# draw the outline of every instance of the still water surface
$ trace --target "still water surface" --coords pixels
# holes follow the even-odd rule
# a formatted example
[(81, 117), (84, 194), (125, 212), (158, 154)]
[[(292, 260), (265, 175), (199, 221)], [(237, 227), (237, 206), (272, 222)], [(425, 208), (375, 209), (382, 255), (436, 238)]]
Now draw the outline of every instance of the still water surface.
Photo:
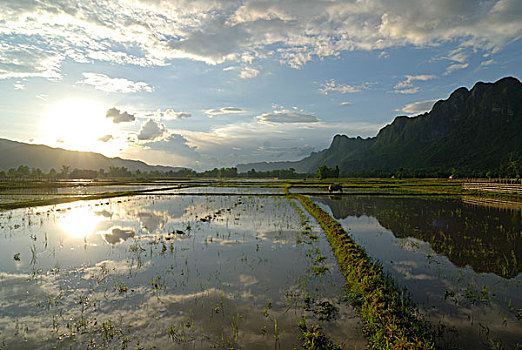
[(522, 345), (522, 211), (470, 204), (468, 200), (459, 198), (379, 197), (317, 197), (313, 200), (339, 221), (354, 240), (365, 249), (370, 256), (381, 263), (385, 271), (391, 274), (399, 286), (407, 288), (420, 310), (433, 325), (439, 325), (444, 332), (440, 343), (450, 348), (477, 349), (520, 349)]
[(363, 336), (359, 319), (343, 296), (344, 280), (318, 227), (311, 223), (313, 235), (304, 235), (301, 218), (285, 198), (264, 196), (163, 196), (126, 197), (115, 199), (78, 202), (61, 205), (4, 211), (0, 213), (0, 348), (16, 349), (39, 348), (133, 348), (144, 347), (201, 349), (238, 347), (246, 349), (291, 349), (298, 346), (300, 334), (297, 324), (304, 315), (309, 323), (319, 323), (332, 338), (347, 348), (365, 348), (367, 344)]

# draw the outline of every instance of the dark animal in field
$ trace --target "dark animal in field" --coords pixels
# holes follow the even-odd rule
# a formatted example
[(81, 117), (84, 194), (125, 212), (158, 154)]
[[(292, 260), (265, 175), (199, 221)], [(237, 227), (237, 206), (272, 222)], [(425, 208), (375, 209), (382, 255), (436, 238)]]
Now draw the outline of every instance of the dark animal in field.
[(328, 188), (329, 192), (338, 191), (342, 192), (342, 185), (340, 184), (330, 184)]

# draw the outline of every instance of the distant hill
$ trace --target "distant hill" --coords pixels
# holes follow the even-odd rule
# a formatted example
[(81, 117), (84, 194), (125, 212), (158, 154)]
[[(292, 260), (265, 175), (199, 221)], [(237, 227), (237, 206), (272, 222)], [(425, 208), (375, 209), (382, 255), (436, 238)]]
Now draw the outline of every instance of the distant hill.
[(96, 170), (103, 169), (107, 170), (110, 166), (117, 167), (125, 167), (132, 171), (176, 171), (182, 169), (181, 167), (151, 166), (141, 161), (116, 158), (110, 158), (98, 153), (88, 152), (71, 151), (58, 148), (54, 148), (44, 145), (29, 144), (0, 138), (0, 169), (5, 171), (11, 168), (16, 168), (21, 165), (25, 165), (31, 168), (39, 168), (46, 173), (52, 168), (58, 171), (64, 165), (69, 166), (71, 170), (75, 168)]
[(351, 138), (344, 135), (336, 135), (329, 148), (319, 152), (315, 152), (302, 160), (294, 162), (284, 162), (241, 164), (237, 166), (240, 173), (254, 168), (256, 171), (292, 168), (299, 172), (314, 173), (320, 165), (333, 166), (338, 165), (343, 173), (347, 174), (362, 170), (375, 169), (458, 169), (482, 171), (496, 169), (509, 157), (522, 157), (522, 84), (517, 78), (507, 77), (493, 83), (478, 82), (471, 90), (463, 87), (453, 92), (447, 100), (439, 100), (433, 107), (431, 111), (414, 117), (399, 116), (390, 124), (381, 129), (375, 138)]

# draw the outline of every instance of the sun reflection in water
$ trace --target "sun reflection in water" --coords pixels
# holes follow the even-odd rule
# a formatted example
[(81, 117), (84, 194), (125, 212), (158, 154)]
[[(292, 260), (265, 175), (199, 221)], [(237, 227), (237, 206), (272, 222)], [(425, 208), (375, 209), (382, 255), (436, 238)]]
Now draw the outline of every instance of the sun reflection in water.
[(59, 226), (72, 238), (85, 238), (94, 232), (98, 224), (103, 220), (100, 216), (96, 216), (94, 212), (88, 208), (84, 207), (78, 207), (80, 208), (75, 208), (68, 211), (61, 216), (59, 220)]

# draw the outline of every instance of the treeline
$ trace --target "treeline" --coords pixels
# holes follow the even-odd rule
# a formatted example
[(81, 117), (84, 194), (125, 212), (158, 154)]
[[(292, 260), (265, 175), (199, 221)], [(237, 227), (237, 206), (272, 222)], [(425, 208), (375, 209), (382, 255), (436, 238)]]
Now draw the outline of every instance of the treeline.
[(72, 169), (68, 166), (64, 165), (58, 170), (52, 168), (47, 174), (38, 168), (30, 168), (24, 165), (22, 165), (17, 168), (12, 168), (7, 171), (0, 171), (0, 180), (19, 181), (29, 180), (46, 181), (50, 181), (72, 179), (96, 179), (119, 178), (181, 178), (193, 176), (198, 173), (190, 169), (181, 169), (177, 171), (169, 171), (165, 172), (157, 171), (143, 172), (139, 170), (132, 171), (125, 167), (116, 167), (112, 166), (107, 169), (92, 170), (88, 169)]
[[(199, 172), (186, 168), (175, 171), (157, 171), (143, 172), (139, 170), (132, 171), (125, 167), (116, 167), (112, 166), (107, 169), (92, 170), (72, 168), (64, 164), (59, 170), (52, 169), (46, 173), (39, 169), (22, 165), (17, 168), (12, 168), (7, 171), (0, 171), (0, 181), (24, 181), (28, 180), (49, 181), (72, 179), (104, 179), (127, 178), (146, 179), (179, 178), (199, 178), (203, 177), (216, 178), (271, 178), (294, 179), (313, 177), (313, 174), (297, 173), (294, 168), (266, 171), (257, 171), (253, 169), (245, 173), (239, 173), (236, 167), (220, 168)], [(510, 154), (497, 169), (487, 170), (475, 170), (462, 168), (444, 169), (437, 168), (419, 169), (400, 168), (396, 169), (374, 169), (340, 170), (338, 166), (331, 168), (324, 165), (317, 168), (316, 178), (323, 179), (343, 177), (364, 178), (459, 178), (521, 179), (522, 171), (522, 156), (515, 157)]]
[(226, 168), (216, 168), (201, 172), (197, 172), (191, 169), (182, 169), (175, 171), (166, 171), (168, 172), (157, 171), (143, 172), (139, 170), (132, 171), (124, 167), (110, 167), (107, 170), (103, 169), (96, 170), (71, 168), (65, 165), (59, 170), (52, 169), (46, 173), (38, 168), (31, 168), (23, 165), (16, 168), (12, 168), (7, 171), (0, 171), (0, 181), (52, 181), (72, 179), (106, 179), (125, 178), (148, 179), (177, 178), (199, 178), (203, 177), (220, 178), (284, 178), (288, 179), (301, 178), (305, 178), (309, 175), (295, 172), (295, 169), (276, 170), (264, 172), (257, 172), (253, 169), (245, 173), (239, 173), (236, 167)]
[(297, 173), (294, 168), (267, 171), (263, 172), (252, 169), (245, 173), (239, 173), (236, 167), (229, 168), (214, 168), (214, 169), (195, 174), (196, 177), (231, 178), (279, 178), (290, 179), (305, 178), (310, 175), (303, 173)]

